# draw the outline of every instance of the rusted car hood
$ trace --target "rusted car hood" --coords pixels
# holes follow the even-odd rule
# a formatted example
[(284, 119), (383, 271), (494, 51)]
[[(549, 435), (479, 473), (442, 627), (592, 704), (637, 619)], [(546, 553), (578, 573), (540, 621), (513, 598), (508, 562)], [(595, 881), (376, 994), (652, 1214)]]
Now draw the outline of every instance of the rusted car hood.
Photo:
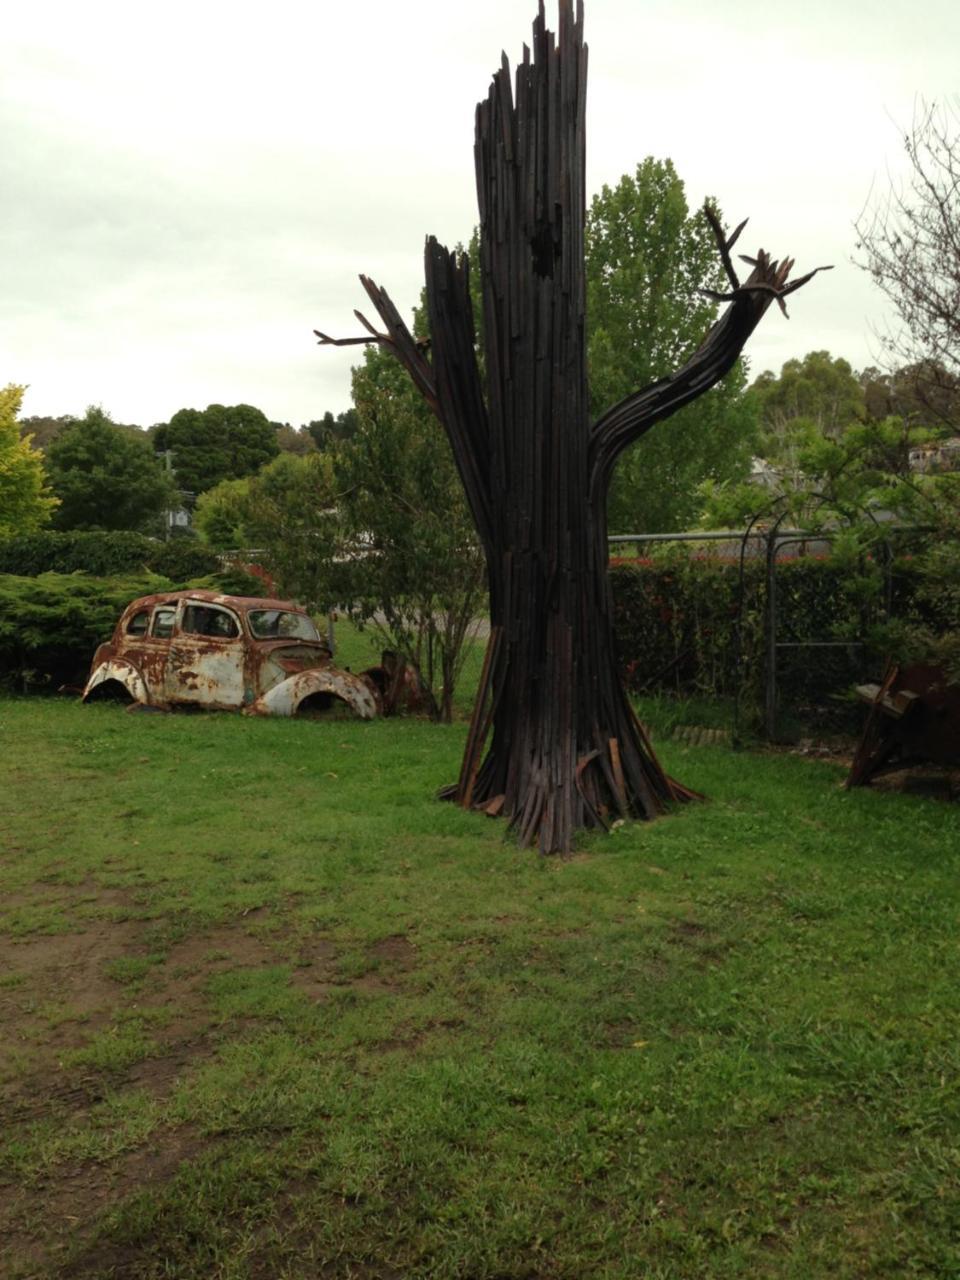
[(332, 665), (332, 657), (328, 647), (321, 642), (286, 638), (279, 638), (274, 640), (258, 641), (255, 645), (255, 651), (259, 653), (264, 661), (270, 659), (284, 670), (291, 674), (314, 668)]

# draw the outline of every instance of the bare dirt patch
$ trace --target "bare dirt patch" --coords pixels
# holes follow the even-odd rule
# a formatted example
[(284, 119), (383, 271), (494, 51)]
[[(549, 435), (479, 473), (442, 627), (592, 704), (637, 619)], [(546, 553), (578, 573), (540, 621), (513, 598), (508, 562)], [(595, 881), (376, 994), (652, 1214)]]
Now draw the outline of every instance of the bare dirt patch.
[[(210, 975), (237, 966), (251, 967), (276, 961), (273, 948), (241, 927), (219, 927), (182, 939), (146, 970), (142, 988), (134, 993), (117, 976), (117, 965), (147, 956), (141, 921), (95, 920), (85, 932), (11, 939), (0, 936), (0, 974), (8, 980), (0, 990), (0, 1107), (14, 1123), (68, 1110), (85, 1109), (118, 1088), (134, 1086), (162, 1094), (195, 1062), (212, 1054), (210, 1009), (204, 988)], [(144, 1031), (157, 1048), (147, 1058), (122, 1072), (64, 1070), (63, 1055), (86, 1046), (97, 1033), (110, 1027), (121, 1014), (136, 1015), (138, 1005), (148, 1005), (153, 1017)]]
[(5, 892), (2, 905), (6, 909), (40, 903), (68, 908), (99, 906), (115, 910), (129, 910), (133, 915), (141, 909), (142, 903), (136, 890), (122, 886), (105, 886), (90, 878), (74, 882), (56, 879), (47, 876), (32, 883), (29, 888)]
[(622, 1049), (633, 1047), (636, 1043), (640, 1034), (634, 1022), (619, 1021), (604, 1024), (601, 1034), (600, 1043), (604, 1048)]
[(277, 963), (277, 950), (270, 943), (241, 924), (220, 926), (192, 934), (171, 946), (166, 953), (164, 969), (166, 995), (173, 998), (191, 993), (212, 974), (231, 968)]
[(960, 802), (960, 770), (941, 769), (931, 766), (920, 765), (886, 774), (871, 780), (870, 786), (876, 790), (901, 793), (934, 799), (944, 802)]
[(322, 1000), (336, 990), (351, 988), (369, 993), (396, 991), (402, 986), (404, 976), (417, 967), (417, 948), (403, 935), (397, 934), (381, 939), (365, 949), (369, 967), (364, 972), (347, 976), (338, 969), (340, 950), (331, 940), (324, 938), (312, 938), (301, 944), (293, 979), (294, 985), (312, 999)]
[(355, 979), (353, 985), (360, 989), (372, 992), (383, 991), (397, 991), (403, 984), (403, 977), (416, 967), (417, 954), (415, 946), (403, 935), (391, 935), (375, 943), (368, 948), (368, 955), (373, 963), (371, 970)]
[(706, 927), (697, 921), (690, 919), (682, 919), (672, 923), (671, 928), (672, 932), (681, 939), (703, 937), (707, 935), (708, 931)]
[(0, 1022), (4, 1031), (0, 1048), (0, 1081), (9, 1075), (13, 1062), (23, 1054), (32, 1057), (37, 1054), (51, 1061), (66, 1049), (80, 1046), (88, 1037), (91, 1030), (105, 1023), (123, 1000), (121, 988), (108, 975), (108, 965), (131, 951), (141, 930), (135, 922), (113, 921), (106, 925), (96, 925), (83, 932), (18, 938), (0, 937), (0, 971), (6, 983), (0, 990)]
[(722, 962), (731, 948), (731, 943), (703, 924), (693, 919), (688, 918), (673, 921), (665, 936), (665, 941), (669, 944), (682, 947), (701, 967), (713, 967)]
[(294, 986), (312, 1000), (319, 1001), (327, 997), (335, 987), (344, 985), (343, 980), (336, 977), (337, 946), (329, 939), (319, 936), (311, 936), (301, 942), (295, 962), (296, 966), (292, 979)]
[(184, 1163), (195, 1159), (210, 1143), (185, 1126), (153, 1133), (148, 1146), (125, 1154), (108, 1163), (88, 1162), (62, 1170), (30, 1187), (5, 1187), (0, 1200), (0, 1235), (6, 1242), (7, 1261), (28, 1275), (82, 1273), (73, 1267), (62, 1273), (57, 1262), (69, 1244), (74, 1243), (78, 1234), (89, 1235), (102, 1214), (130, 1195), (169, 1181)]
[(403, 935), (391, 935), (372, 945), (369, 949), (371, 955), (397, 972), (406, 972), (415, 967), (417, 954), (415, 946)]

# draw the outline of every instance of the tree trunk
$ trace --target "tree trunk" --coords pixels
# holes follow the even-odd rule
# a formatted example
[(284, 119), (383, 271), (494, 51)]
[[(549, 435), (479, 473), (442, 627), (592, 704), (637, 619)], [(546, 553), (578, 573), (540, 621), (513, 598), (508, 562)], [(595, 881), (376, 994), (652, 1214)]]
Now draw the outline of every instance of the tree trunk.
[(485, 397), (477, 361), (467, 259), (428, 239), (424, 256), (433, 363), (407, 330), (386, 293), (360, 277), (387, 328), (386, 335), (367, 330), (401, 359), (447, 431), (488, 563), (491, 635), (460, 776), (445, 796), (509, 819), (523, 845), (536, 844), (542, 852), (568, 851), (577, 828), (607, 826), (618, 817), (656, 817), (673, 801), (694, 795), (664, 774), (622, 688), (615, 651), (607, 570), (606, 498), (614, 463), (624, 448), (660, 420), (705, 391), (728, 372), (765, 309), (808, 279), (784, 286), (792, 262), (772, 263), (761, 249), (747, 284), (740, 285), (728, 254), (742, 227), (727, 241), (714, 214), (707, 210), (733, 291), (722, 298), (733, 303), (683, 368), (622, 401), (590, 425), (586, 371), (584, 235), (584, 118), (587, 56), (582, 37), (582, 8), (559, 0), (559, 37), (546, 30), (542, 0), (530, 50), (525, 47), (513, 92), (506, 57), (477, 113), (475, 154), (481, 226), (481, 261), (486, 373)]

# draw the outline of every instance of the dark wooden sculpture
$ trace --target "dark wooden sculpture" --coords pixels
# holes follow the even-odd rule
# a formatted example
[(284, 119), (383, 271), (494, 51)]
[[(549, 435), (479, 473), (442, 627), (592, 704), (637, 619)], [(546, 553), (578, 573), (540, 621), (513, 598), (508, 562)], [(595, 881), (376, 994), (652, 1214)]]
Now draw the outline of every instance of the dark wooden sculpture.
[(424, 255), (431, 343), (414, 340), (387, 294), (364, 276), (361, 280), (386, 329), (380, 333), (356, 312), (369, 337), (334, 340), (318, 332), (322, 343), (380, 342), (399, 358), (446, 429), (487, 560), (490, 596), (490, 639), (460, 775), (447, 798), (509, 819), (523, 845), (536, 844), (542, 852), (569, 851), (574, 832), (631, 816), (651, 818), (693, 794), (664, 774), (622, 688), (615, 656), (607, 568), (606, 498), (614, 465), (623, 448), (724, 377), (770, 303), (782, 301), (815, 273), (786, 284), (792, 261), (775, 262), (761, 249), (744, 284), (736, 276), (730, 253), (744, 223), (727, 239), (715, 213), (707, 208), (731, 291), (711, 296), (731, 304), (681, 369), (614, 405), (595, 422), (589, 420), (586, 365), (584, 239), (584, 119), (587, 53), (582, 37), (582, 6), (559, 0), (559, 37), (546, 29), (542, 3), (513, 88), (506, 56), (476, 114), (475, 155), (480, 218), (486, 389), (479, 371), (466, 254), (453, 254), (429, 237)]

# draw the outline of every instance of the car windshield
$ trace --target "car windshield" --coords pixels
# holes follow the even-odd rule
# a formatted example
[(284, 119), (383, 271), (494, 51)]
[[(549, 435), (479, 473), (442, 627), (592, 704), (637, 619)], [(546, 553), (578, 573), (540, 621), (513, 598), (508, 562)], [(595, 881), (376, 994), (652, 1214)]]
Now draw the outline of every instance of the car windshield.
[(312, 620), (304, 614), (275, 609), (251, 610), (247, 615), (251, 633), (255, 638), (262, 639), (289, 638), (303, 640), (317, 641), (320, 637)]

